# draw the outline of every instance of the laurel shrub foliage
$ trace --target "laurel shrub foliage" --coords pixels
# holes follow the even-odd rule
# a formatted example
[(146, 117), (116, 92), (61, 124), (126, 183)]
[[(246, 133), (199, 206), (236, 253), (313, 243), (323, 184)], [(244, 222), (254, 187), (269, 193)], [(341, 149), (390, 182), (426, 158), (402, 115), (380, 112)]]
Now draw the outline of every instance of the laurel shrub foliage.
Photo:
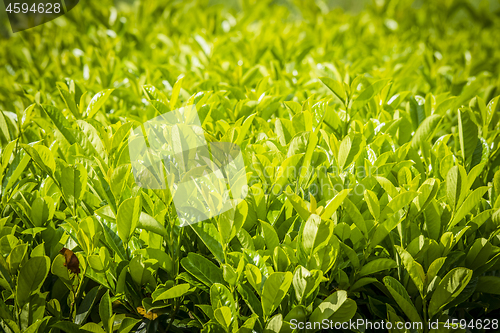
[[(447, 0), (416, 2), (410, 0), (369, 2), (359, 12), (345, 11), (329, 1), (257, 0), (225, 1), (101, 1), (83, 1), (65, 16), (38, 27), (0, 39), (0, 328), (6, 332), (300, 332), (291, 322), (309, 322), (311, 332), (321, 330), (313, 323), (355, 320), (439, 323), (431, 332), (465, 332), (465, 328), (445, 326), (453, 320), (500, 319), (500, 51), (498, 44), (500, 17), (495, 3)], [(208, 142), (234, 142), (242, 148), (249, 186), (248, 197), (238, 205), (234, 220), (223, 215), (181, 229), (170, 191), (138, 187), (131, 170), (127, 138), (131, 129), (161, 114), (188, 105), (196, 105)], [(488, 328), (476, 326), (466, 328), (478, 333)], [(429, 332), (425, 324), (418, 332)]]

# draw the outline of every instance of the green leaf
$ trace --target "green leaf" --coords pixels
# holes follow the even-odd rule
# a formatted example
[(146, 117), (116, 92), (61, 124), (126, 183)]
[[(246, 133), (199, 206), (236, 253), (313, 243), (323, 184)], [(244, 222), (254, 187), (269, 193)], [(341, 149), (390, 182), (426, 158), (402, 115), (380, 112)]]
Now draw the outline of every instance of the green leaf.
[(327, 245), (330, 238), (333, 233), (333, 223), (328, 220), (322, 220), (321, 217), (315, 214), (311, 214), (311, 216), (307, 220), (304, 226), (299, 235), (299, 240), (301, 248), (306, 256), (311, 256), (315, 252)]
[(380, 216), (380, 206), (379, 201), (375, 193), (369, 190), (365, 190), (364, 194), (364, 198), (368, 206), (370, 212), (376, 221), (377, 220), (378, 220)]
[(161, 114), (162, 114), (171, 110), (168, 109), (164, 112), (159, 110), (161, 109), (157, 107), (156, 107), (154, 102), (158, 102), (159, 104), (163, 104), (165, 107), (167, 103), (168, 105), (168, 100), (166, 96), (158, 89), (154, 86), (150, 85), (144, 85), (143, 84), (142, 89), (147, 98), (159, 112)]
[(21, 243), (14, 247), (9, 255), (6, 260), (7, 263), (10, 270), (11, 274), (15, 274), (18, 269), (20, 265), (22, 265), (26, 258), (27, 258), (28, 244), (24, 243)]
[(230, 308), (226, 306), (221, 306), (223, 307), (216, 308), (214, 311), (214, 316), (219, 323), (225, 328), (228, 329), (232, 321), (231, 309)]
[(349, 189), (344, 189), (337, 194), (330, 200), (329, 200), (321, 214), (321, 218), (324, 219), (329, 219), (335, 212), (340, 206), (346, 197), (347, 197), (351, 190)]
[(489, 294), (500, 295), (500, 277), (496, 276), (480, 276), (476, 287), (476, 292), (488, 293)]
[[(348, 321), (353, 318), (355, 314), (357, 309), (356, 302), (348, 298), (347, 297), (347, 292), (343, 290), (335, 292), (329, 296), (322, 302), (318, 306), (312, 313), (308, 320), (312, 323), (320, 323), (327, 319), (335, 323), (340, 322), (344, 322)], [(316, 329), (313, 331), (317, 331), (320, 329)]]
[(429, 314), (429, 318), (431, 318), (438, 314), (440, 310), (458, 296), (467, 285), (472, 277), (473, 271), (462, 267), (456, 267), (446, 274), (444, 278), (439, 283), (431, 298), (428, 310)]
[(304, 159), (302, 163), (302, 167), (299, 170), (299, 184), (305, 187), (307, 182), (311, 176), (312, 171), (311, 160), (316, 147), (318, 142), (318, 138), (319, 134), (318, 133), (320, 126), (318, 126), (314, 132), (310, 131), (308, 138), (308, 142), (305, 155), (304, 154)]
[(6, 121), (6, 117), (3, 112), (4, 111), (0, 111), (0, 132), (3, 136), (4, 137), (6, 142), (10, 142), (11, 141), (11, 137), (7, 122)]
[(129, 271), (133, 281), (139, 286), (141, 287), (149, 281), (152, 277), (151, 272), (148, 268), (149, 263), (145, 261), (142, 255), (136, 255), (130, 260), (129, 267)]
[(321, 77), (320, 79), (325, 86), (336, 96), (340, 99), (343, 104), (346, 105), (346, 101), (347, 97), (344, 87), (343, 83), (332, 79), (327, 77)]
[(419, 192), (418, 196), (413, 200), (418, 210), (420, 211), (424, 210), (427, 206), (434, 198), (440, 186), (439, 180), (430, 178), (425, 180), (423, 184), (419, 187), (418, 192)]
[(140, 214), (139, 218), (137, 222), (137, 228), (146, 230), (157, 234), (165, 237), (169, 236), (164, 226), (160, 224), (157, 220), (148, 214), (143, 212), (140, 212)]
[(241, 296), (251, 311), (256, 315), (260, 317), (263, 317), (263, 312), (261, 303), (257, 296), (254, 293), (250, 287), (246, 285), (239, 284), (237, 287), (238, 292)]
[(95, 286), (97, 287), (92, 288), (85, 296), (83, 300), (80, 304), (76, 312), (76, 314), (74, 322), (79, 325), (80, 325), (85, 322), (91, 311), (97, 298), (97, 295), (100, 288), (100, 286)]
[(165, 300), (175, 298), (181, 297), (185, 295), (190, 291), (191, 287), (188, 283), (184, 283), (186, 284), (179, 284), (170, 288), (162, 287), (158, 287), (152, 294), (152, 298), (154, 302), (161, 300)]
[(50, 176), (53, 176), (56, 166), (55, 160), (53, 155), (49, 148), (41, 145), (37, 145), (33, 147), (29, 146), (30, 145), (21, 144), (21, 146), (31, 157), (36, 164), (46, 173)]
[(79, 118), (80, 117), (78, 109), (74, 98), (67, 89), (66, 84), (62, 83), (61, 86), (58, 82), (57, 87), (58, 85), (58, 91), (60, 92), (61, 96), (65, 103), (67, 107), (72, 113), (75, 118)]
[(378, 279), (369, 277), (363, 277), (356, 281), (349, 289), (350, 291), (354, 291), (366, 285), (373, 283), (378, 282)]
[(283, 316), (282, 314), (278, 314), (274, 316), (268, 321), (268, 322), (264, 331), (264, 333), (280, 333), (283, 325)]
[(309, 271), (304, 267), (299, 265), (296, 269), (294, 273), (292, 282), (294, 287), (295, 295), (299, 303), (303, 304), (303, 300), (307, 299), (311, 295), (316, 291), (323, 279), (323, 275), (321, 271), (317, 270)]
[(46, 222), (52, 218), (54, 214), (55, 210), (54, 200), (50, 197), (46, 196), (47, 197), (39, 197), (34, 200), (32, 204), (31, 211), (31, 220), (36, 227), (41, 227), (46, 224)]
[[(26, 329), (22, 332), (25, 333), (38, 333), (40, 328), (41, 325), (42, 327), (42, 323), (45, 327), (47, 321), (52, 317), (47, 316), (42, 319), (38, 319)], [(35, 320), (34, 318), (33, 320)]]
[(264, 221), (260, 221), (260, 225), (261, 225), (264, 238), (265, 242), (266, 242), (266, 246), (268, 249), (273, 250), (280, 245), (280, 242), (277, 234), (273, 226), (272, 226), (268, 223)]
[(464, 196), (464, 192), (468, 189), (466, 187), (467, 179), (467, 175), (465, 169), (461, 166), (453, 166), (448, 172), (446, 178), (446, 186), (447, 196), (448, 202), (454, 211), (461, 203), (460, 199)]
[(434, 133), (438, 127), (438, 125), (442, 118), (439, 114), (434, 114), (424, 119), (418, 128), (413, 136), (411, 146), (415, 149), (419, 149), (423, 142), (429, 141), (431, 137), (432, 133)]
[(182, 77), (177, 80), (172, 90), (172, 95), (170, 101), (170, 109), (173, 110), (175, 109), (180, 92), (181, 86), (182, 88), (182, 84), (184, 77), (183, 75)]
[(195, 253), (189, 253), (188, 256), (182, 259), (181, 262), (182, 267), (201, 282), (207, 286), (210, 287), (215, 283), (223, 284), (224, 282), (223, 275), (221, 269), (207, 259), (200, 255)]
[(38, 290), (42, 285), (49, 272), (50, 268), (50, 259), (45, 256), (41, 257), (34, 257), (28, 260), (21, 268), (18, 279), (17, 284), (16, 301), (18, 305), (22, 307), (29, 299), (30, 295)]
[(79, 130), (76, 134), (76, 138), (78, 143), (83, 150), (87, 155), (100, 161), (101, 162), (100, 167), (103, 168), (107, 173), (107, 153), (100, 135), (96, 128), (89, 123), (83, 120), (77, 120)]
[[(240, 275), (242, 271), (243, 270), (238, 270), (238, 272), (231, 266), (227, 264), (223, 264), (221, 265), (223, 272), (223, 277), (226, 282), (231, 286), (235, 286), (239, 280)], [(243, 268), (243, 265), (239, 266), (239, 267)], [(243, 260), (241, 260), (241, 263), (243, 263)]]
[(427, 285), (433, 281), (435, 277), (437, 277), (440, 270), (443, 266), (446, 260), (446, 258), (445, 257), (441, 257), (434, 260), (429, 267), (426, 277), (426, 283)]
[(500, 96), (498, 96), (490, 100), (486, 108), (486, 112), (487, 114), (486, 119), (482, 120), (485, 121), (485, 126), (489, 126), (495, 114), (498, 114), (499, 107), (500, 103), (499, 102)]
[(424, 284), (426, 276), (422, 266), (416, 261), (414, 259), (408, 251), (399, 246), (394, 246), (398, 252), (402, 262), (405, 268), (408, 272), (411, 278), (421, 295), (424, 296)]
[(98, 324), (93, 322), (89, 322), (84, 325), (78, 330), (79, 332), (92, 333), (106, 333), (106, 331), (102, 329), (102, 326)]
[[(357, 110), (355, 109), (360, 109), (366, 105), (371, 100), (373, 100), (373, 97), (380, 93), (383, 88), (390, 82), (390, 79), (381, 79), (376, 81), (372, 84), (367, 85), (359, 95), (355, 99), (352, 105), (352, 109)], [(357, 87), (352, 86), (351, 88), (357, 89)], [(355, 79), (352, 83), (354, 84)]]
[(354, 162), (361, 153), (365, 144), (364, 140), (361, 134), (358, 133), (353, 135), (351, 134), (345, 137), (342, 141), (339, 148), (338, 159), (338, 163), (341, 170), (343, 170)]
[(410, 114), (414, 129), (417, 130), (421, 124), (425, 119), (425, 100), (423, 97), (419, 96), (415, 96), (410, 98)]
[(399, 193), (397, 189), (392, 183), (391, 181), (386, 178), (378, 176), (375, 176), (375, 178), (380, 185), (387, 193), (390, 197), (396, 197)]
[(236, 304), (232, 295), (228, 288), (223, 285), (219, 283), (214, 283), (210, 288), (210, 300), (215, 317), (217, 318), (217, 310), (225, 308), (229, 309), (229, 314), (224, 310), (222, 314), (224, 314), (224, 322), (219, 323), (225, 323), (227, 328), (233, 321), (237, 315)]
[(109, 247), (111, 248), (114, 253), (118, 255), (121, 259), (122, 260), (128, 260), (126, 252), (123, 243), (118, 235), (116, 229), (118, 228), (113, 229), (109, 226), (102, 220), (101, 219), (101, 224), (106, 242)]
[(487, 239), (483, 238), (477, 238), (474, 242), (470, 248), (466, 256), (465, 261), (465, 266), (475, 271), (480, 267), (485, 264), (488, 260), (492, 251), (492, 245)]
[(311, 214), (308, 209), (306, 205), (304, 200), (297, 195), (292, 193), (285, 192), (286, 195), (288, 199), (292, 204), (292, 205), (297, 212), (304, 221), (308, 220), (308, 219)]
[(340, 245), (343, 250), (347, 256), (349, 258), (350, 262), (354, 268), (359, 268), (360, 266), (360, 264), (358, 256), (356, 252), (350, 247), (347, 244), (340, 242)]
[(369, 234), (368, 233), (367, 227), (365, 223), (365, 220), (359, 210), (357, 206), (352, 203), (350, 199), (346, 198), (345, 200), (344, 198), (344, 208), (347, 213), (357, 227), (362, 231), (365, 236)]
[(406, 290), (400, 282), (389, 276), (383, 278), (383, 282), (398, 305), (408, 318), (410, 320), (414, 322), (421, 322), (420, 316), (417, 311)]
[(72, 289), (72, 282), (69, 274), (70, 274), (68, 269), (65, 265), (65, 259), (63, 255), (58, 254), (54, 259), (51, 266), (51, 273), (56, 276), (59, 277), (66, 287), (70, 290)]
[(266, 277), (263, 278), (263, 275), (260, 269), (256, 266), (252, 264), (247, 264), (245, 267), (245, 276), (250, 284), (254, 288), (256, 292), (260, 295), (262, 294), (263, 282), (265, 282)]
[(240, 132), (237, 139), (236, 144), (240, 146), (242, 146), (241, 145), (247, 136), (248, 131), (249, 131), (253, 121), (257, 114), (254, 113), (246, 118), (242, 125), (240, 129)]
[(373, 274), (381, 271), (390, 269), (395, 268), (397, 267), (397, 263), (392, 259), (386, 258), (380, 258), (371, 261), (367, 263), (363, 266), (359, 272), (360, 277)]
[(413, 200), (418, 194), (417, 192), (409, 191), (399, 194), (391, 200), (383, 210), (380, 216), (380, 220), (384, 220), (390, 217), (401, 209), (410, 204)]
[[(52, 329), (53, 328), (59, 329), (66, 333), (81, 333), (80, 326), (74, 323), (66, 321), (59, 321), (51, 325)], [(101, 329), (98, 333), (103, 332), (102, 327)]]
[(463, 161), (468, 164), (472, 158), (473, 153), (475, 149), (478, 138), (478, 128), (476, 124), (472, 121), (471, 116), (469, 110), (459, 110), (458, 115), (458, 129), (460, 145)]
[(148, 259), (152, 259), (158, 261), (159, 267), (169, 273), (173, 273), (173, 262), (170, 256), (163, 250), (153, 248), (149, 247), (149, 248), (142, 249), (135, 252), (144, 255), (142, 256)]
[(71, 124), (62, 112), (57, 108), (51, 105), (41, 105), (41, 107), (44, 111), (49, 117), (52, 121), (56, 127), (63, 135), (69, 143), (71, 145), (77, 142), (75, 135), (76, 134), (75, 130), (71, 125)]
[(117, 215), (117, 228), (118, 234), (122, 241), (125, 246), (137, 227), (141, 211), (141, 197), (134, 197), (123, 201), (118, 210)]
[(220, 263), (225, 263), (224, 252), (221, 237), (219, 232), (216, 226), (209, 221), (200, 222), (200, 223), (189, 225), (196, 233), (211, 252)]
[(483, 196), (487, 192), (489, 187), (485, 186), (476, 189), (467, 197), (454, 216), (448, 227), (448, 230), (454, 226), (464, 218), (473, 208), (477, 207)]
[(87, 172), (85, 168), (82, 164), (77, 164), (73, 166), (68, 166), (63, 168), (60, 181), (65, 198), (68, 200), (68, 205), (73, 207), (76, 211), (76, 207), (82, 198), (87, 186)]
[(283, 299), (287, 293), (293, 279), (293, 276), (291, 272), (281, 273), (283, 272), (276, 272), (269, 275), (264, 284), (261, 301), (262, 305), (263, 313), (265, 317), (269, 317), (276, 309), (280, 304)]
[(109, 291), (107, 291), (102, 297), (99, 306), (99, 315), (106, 331), (107, 332), (112, 332), (112, 328), (110, 325), (110, 321), (112, 314), (112, 306)]
[(99, 253), (99, 255), (91, 255), (87, 257), (90, 266), (96, 271), (98, 272), (102, 272), (106, 271), (109, 267), (110, 260), (110, 256), (109, 252), (106, 247), (101, 247)]
[(120, 324), (119, 328), (118, 329), (118, 333), (127, 333), (131, 331), (136, 325), (136, 324), (140, 322), (141, 320), (133, 318), (127, 317), (125, 317)]
[(38, 245), (31, 251), (30, 257), (41, 256), (45, 256), (45, 245), (46, 244), (42, 243)]
[(86, 117), (90, 119), (94, 117), (95, 115), (104, 104), (109, 98), (114, 89), (106, 89), (94, 95), (89, 104), (86, 110), (85, 115)]

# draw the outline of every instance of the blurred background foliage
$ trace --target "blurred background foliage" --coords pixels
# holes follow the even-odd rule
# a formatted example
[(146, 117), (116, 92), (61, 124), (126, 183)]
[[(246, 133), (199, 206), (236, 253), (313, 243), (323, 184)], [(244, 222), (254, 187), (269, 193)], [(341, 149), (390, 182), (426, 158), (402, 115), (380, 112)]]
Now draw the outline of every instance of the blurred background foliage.
[[(498, 82), (499, 52), (496, 41), (498, 34), (498, 5), (493, 1), (471, 2), (460, 0), (420, 1), (364, 1), (366, 10), (358, 13), (345, 12), (338, 4), (351, 8), (345, 1), (223, 1), (172, 1), (138, 2), (106, 1), (82, 3), (63, 18), (42, 26), (0, 40), (0, 72), (3, 82), (0, 88), (0, 108), (12, 111), (30, 104), (38, 91), (42, 91), (41, 101), (58, 100), (50, 96), (57, 91), (55, 82), (70, 78), (83, 86), (85, 91), (96, 92), (106, 88), (117, 88), (116, 95), (123, 97), (124, 105), (113, 108), (116, 113), (123, 109), (134, 115), (140, 102), (140, 85), (146, 83), (159, 87), (172, 86), (178, 76), (185, 74), (185, 87), (216, 90), (225, 84), (242, 87), (255, 85), (259, 78), (269, 75), (284, 82), (281, 93), (302, 98), (316, 77), (327, 75), (344, 78), (366, 73), (372, 77), (393, 77), (395, 90), (407, 90), (422, 96), (429, 92), (457, 91), (473, 78), (481, 81), (481, 96), (487, 100), (493, 96)], [(270, 14), (273, 19), (261, 20)], [(8, 31), (8, 23), (4, 21), (3, 26)]]

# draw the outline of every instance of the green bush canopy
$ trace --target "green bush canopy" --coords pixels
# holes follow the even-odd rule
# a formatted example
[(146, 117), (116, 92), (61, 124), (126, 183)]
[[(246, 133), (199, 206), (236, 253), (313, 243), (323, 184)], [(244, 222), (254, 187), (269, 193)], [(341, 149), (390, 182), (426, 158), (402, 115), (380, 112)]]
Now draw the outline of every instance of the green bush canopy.
[[(494, 332), (499, 330), (500, 308), (500, 12), (498, 3), (460, 0), (367, 2), (362, 9), (344, 10), (333, 1), (268, 0), (214, 1), (91, 1), (82, 1), (66, 15), (38, 27), (12, 34), (6, 22), (0, 45), (0, 330), (9, 333), (32, 332), (329, 332)], [(233, 142), (242, 149), (249, 194), (233, 211), (181, 228), (170, 190), (139, 187), (132, 171), (128, 137), (131, 130), (163, 113), (195, 105), (207, 142)], [(172, 131), (178, 144), (189, 144), (190, 136)], [(212, 191), (208, 182), (202, 190)], [(224, 200), (210, 202), (215, 207)]]

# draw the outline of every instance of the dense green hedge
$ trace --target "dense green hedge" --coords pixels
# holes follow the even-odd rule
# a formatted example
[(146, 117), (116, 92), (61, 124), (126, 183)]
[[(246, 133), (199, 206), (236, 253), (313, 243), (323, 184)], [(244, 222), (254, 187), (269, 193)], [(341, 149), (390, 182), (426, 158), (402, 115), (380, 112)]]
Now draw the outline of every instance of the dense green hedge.
[[(0, 39), (0, 196), (0, 330), (7, 332), (195, 332), (292, 332), (299, 323), (358, 321), (423, 322), (423, 329), (393, 329), (389, 332), (429, 332), (428, 321), (440, 323), (433, 332), (466, 332), (461, 328), (444, 327), (455, 319), (474, 332), (494, 331), (500, 317), (500, 97), (500, 18), (494, 2), (471, 3), (459, 0), (433, 1), (374, 1), (359, 13), (347, 13), (324, 1), (141, 1), (135, 2), (83, 1), (62, 19)], [(248, 196), (238, 207), (234, 221), (224, 215), (180, 229), (170, 191), (139, 188), (132, 175), (127, 140), (130, 129), (160, 114), (187, 105), (196, 105), (208, 141), (236, 142), (242, 148), (250, 187)]]

